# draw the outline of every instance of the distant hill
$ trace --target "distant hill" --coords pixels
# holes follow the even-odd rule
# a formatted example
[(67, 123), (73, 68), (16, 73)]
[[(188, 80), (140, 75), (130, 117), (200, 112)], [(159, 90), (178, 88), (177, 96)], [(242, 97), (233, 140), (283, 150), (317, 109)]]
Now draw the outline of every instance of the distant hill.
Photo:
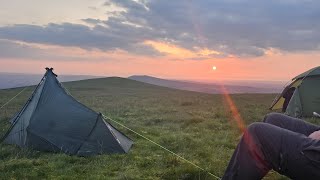
[[(282, 91), (283, 84), (266, 82), (236, 81), (238, 82), (226, 82), (222, 85), (221, 83), (211, 83), (188, 81), (163, 79), (149, 76), (134, 75), (127, 78), (128, 79), (164, 87), (191, 91), (207, 93), (214, 94), (221, 94), (223, 86), (230, 93), (278, 93)], [(30, 74), (10, 73), (6, 73), (0, 72), (0, 89), (6, 89), (27, 86), (34, 85), (38, 84), (43, 75), (37, 74)], [(98, 76), (78, 75), (59, 75), (58, 77), (59, 81), (63, 82), (74, 81), (99, 78)]]
[[(12, 73), (8, 73), (0, 72), (0, 89), (6, 89), (20, 87), (34, 85), (38, 84), (43, 75), (37, 74), (32, 74)], [(80, 80), (87, 79), (97, 78), (97, 76), (79, 75), (59, 75), (58, 78), (61, 82), (74, 81)]]
[[(224, 87), (228, 92), (233, 94), (238, 93), (277, 93), (281, 92), (283, 85), (278, 83), (262, 82), (251, 82), (252, 85), (247, 85), (251, 83), (249, 82), (241, 81), (234, 83), (229, 82), (224, 84), (218, 83), (212, 83), (194, 82), (190, 81), (172, 80), (163, 79), (149, 76), (139, 75), (134, 75), (127, 78), (134, 80), (151, 84), (155, 85), (184, 90), (199, 92), (214, 94), (219, 94), (223, 93)], [(238, 85), (243, 84), (245, 85)]]

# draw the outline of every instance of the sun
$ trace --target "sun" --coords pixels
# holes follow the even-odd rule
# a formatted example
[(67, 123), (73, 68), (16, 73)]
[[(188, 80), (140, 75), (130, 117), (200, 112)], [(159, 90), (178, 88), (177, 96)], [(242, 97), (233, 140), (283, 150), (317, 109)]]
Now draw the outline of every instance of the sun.
[(214, 71), (218, 69), (216, 68), (218, 67), (214, 66), (212, 68)]

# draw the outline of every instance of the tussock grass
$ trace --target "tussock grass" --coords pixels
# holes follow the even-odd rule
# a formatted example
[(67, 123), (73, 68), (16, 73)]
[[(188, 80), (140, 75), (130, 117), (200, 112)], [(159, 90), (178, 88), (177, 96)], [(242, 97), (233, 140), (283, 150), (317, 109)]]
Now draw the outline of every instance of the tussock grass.
[[(76, 99), (96, 111), (101, 112), (162, 145), (218, 176), (222, 175), (241, 135), (222, 96), (176, 90), (155, 86), (120, 78), (107, 78), (64, 83), (66, 87)], [(129, 153), (124, 155), (115, 154), (90, 157), (78, 157), (57, 153), (39, 152), (29, 149), (23, 149), (10, 145), (0, 144), (0, 179), (127, 179), (213, 179), (211, 176), (130, 132), (114, 124), (120, 130), (134, 140), (135, 144)], [(246, 125), (261, 120), (268, 111), (267, 109), (275, 95), (265, 94), (242, 94), (232, 96)], [(3, 135), (9, 126), (8, 120), (21, 108), (31, 94), (34, 87), (30, 87), (4, 109), (0, 110), (0, 135)], [(22, 89), (0, 90), (0, 104), (4, 103)], [(272, 171), (265, 179), (279, 179), (284, 178)]]

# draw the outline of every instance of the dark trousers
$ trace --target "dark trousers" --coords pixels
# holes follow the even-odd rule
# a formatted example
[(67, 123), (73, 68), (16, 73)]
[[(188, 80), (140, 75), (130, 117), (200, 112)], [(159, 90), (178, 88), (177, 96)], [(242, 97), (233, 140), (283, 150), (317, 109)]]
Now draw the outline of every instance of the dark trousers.
[(302, 120), (294, 118), (278, 113), (271, 113), (266, 116), (263, 122), (254, 123), (248, 126), (241, 139), (231, 159), (222, 179), (227, 180), (231, 179), (248, 180), (252, 180), (261, 179), (272, 169), (292, 179), (320, 179), (320, 141), (312, 139), (308, 137), (311, 133), (320, 129), (320, 127), (306, 122)]

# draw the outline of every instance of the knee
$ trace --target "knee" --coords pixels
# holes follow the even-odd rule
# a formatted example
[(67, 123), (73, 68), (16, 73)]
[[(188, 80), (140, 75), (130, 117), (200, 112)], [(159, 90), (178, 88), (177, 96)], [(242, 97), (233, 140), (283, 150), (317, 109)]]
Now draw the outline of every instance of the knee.
[(246, 144), (250, 146), (259, 143), (260, 139), (263, 139), (263, 137), (265, 133), (265, 129), (268, 124), (260, 122), (256, 122), (251, 124), (247, 127), (247, 128), (242, 137), (243, 140)]
[(257, 134), (257, 132), (261, 131), (263, 128), (265, 124), (260, 122), (256, 122), (251, 124), (247, 127), (247, 131), (246, 132), (252, 135), (253, 134)]
[(284, 114), (276, 113), (272, 112), (274, 113), (270, 113), (265, 116), (263, 122), (275, 125), (279, 123), (279, 120), (281, 120), (283, 115)]

